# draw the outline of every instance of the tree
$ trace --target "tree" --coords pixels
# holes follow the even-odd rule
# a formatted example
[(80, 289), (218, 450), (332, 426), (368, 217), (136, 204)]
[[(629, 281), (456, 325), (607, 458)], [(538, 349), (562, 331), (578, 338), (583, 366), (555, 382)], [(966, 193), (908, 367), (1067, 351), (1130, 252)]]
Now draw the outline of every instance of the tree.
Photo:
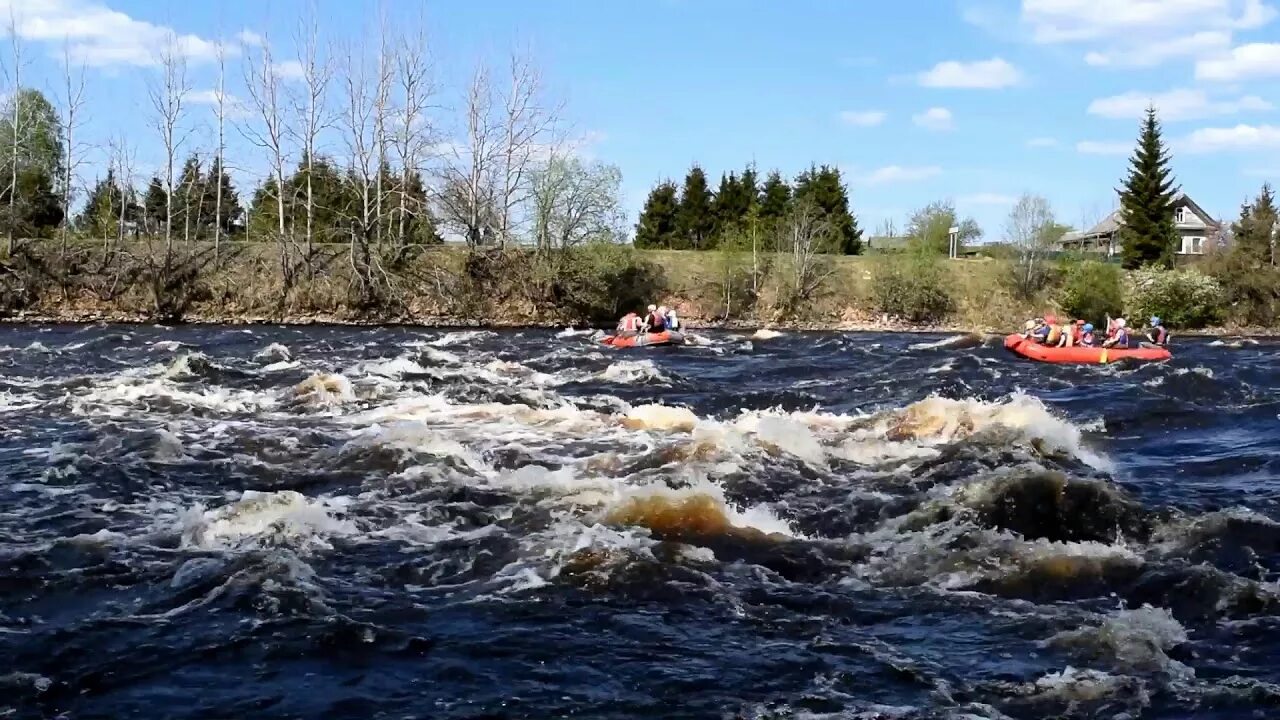
[(534, 240), (540, 250), (574, 247), (593, 239), (616, 240), (622, 220), (620, 193), (622, 174), (616, 166), (599, 163), (584, 165), (579, 158), (554, 156), (533, 174), (531, 189)]
[(1231, 227), (1234, 241), (1234, 252), (1256, 265), (1276, 265), (1276, 248), (1278, 224), (1274, 194), (1269, 184), (1264, 184), (1257, 198), (1251, 203), (1247, 203), (1242, 207), (1240, 219)]
[(1146, 265), (1171, 266), (1177, 235), (1174, 219), (1173, 199), (1175, 192), (1168, 154), (1154, 107), (1149, 107), (1144, 118), (1138, 143), (1130, 163), (1130, 170), (1120, 193), (1122, 224), (1121, 233), (1123, 267), (1131, 269)]
[(712, 197), (708, 187), (705, 172), (695, 164), (687, 174), (681, 195), (677, 218), (680, 238), (678, 249), (705, 249), (710, 246), (715, 222), (712, 206)]
[(722, 176), (719, 188), (714, 198), (715, 232), (718, 240), (728, 233), (740, 230), (753, 201), (751, 193), (735, 174), (731, 172)]
[(489, 237), (495, 227), (494, 208), (496, 197), (495, 185), (499, 162), (499, 138), (501, 130), (492, 118), (493, 94), (487, 67), (482, 64), (476, 69), (468, 86), (465, 98), (465, 140), (449, 144), (443, 161), (443, 188), (441, 203), (443, 219), (459, 233), (470, 247), (477, 247)]
[(16, 238), (24, 234), (47, 235), (48, 224), (53, 216), (45, 191), (52, 193), (58, 208), (55, 225), (62, 219), (63, 194), (53, 187), (62, 184), (65, 165), (60, 118), (57, 111), (41, 91), (24, 87), (16, 95), (9, 98), (0, 123), (0, 163), (8, 180), (3, 192), (7, 209), (5, 221), (12, 252)]
[(222, 166), (220, 158), (215, 158), (202, 184), (204, 189), (204, 200), (207, 205), (211, 194), (213, 197), (214, 203), (208, 223), (213, 227), (215, 244), (223, 237), (230, 237), (240, 233), (244, 211), (239, 202), (238, 195), (229, 175)]
[(60, 179), (61, 189), (61, 214), (64, 220), (61, 233), (62, 253), (66, 254), (74, 180), (78, 168), (82, 162), (82, 154), (75, 141), (76, 134), (83, 122), (82, 111), (84, 104), (84, 69), (82, 64), (77, 73), (73, 73), (68, 44), (64, 44), (63, 66), (64, 72), (64, 92), (62, 114), (59, 119), (60, 138), (65, 152), (65, 160), (62, 164), (63, 173)]
[(847, 190), (841, 178), (839, 169), (824, 165), (820, 167), (812, 167), (798, 176), (794, 194), (797, 201), (811, 203), (817, 211), (830, 221), (836, 232), (832, 246), (826, 251), (849, 255), (860, 254), (862, 233), (850, 211)]
[(113, 163), (104, 178), (98, 180), (89, 192), (84, 205), (74, 223), (79, 231), (93, 238), (109, 239), (117, 236), (121, 215), (135, 221), (141, 213), (133, 197), (124, 197)]
[(646, 200), (637, 222), (633, 243), (636, 248), (654, 249), (661, 248), (672, 249), (679, 241), (679, 224), (678, 219), (679, 205), (677, 185), (669, 181), (663, 181), (652, 189)]
[(1056, 223), (1051, 206), (1045, 198), (1025, 193), (1012, 208), (1006, 221), (1005, 238), (1015, 249), (1017, 254), (1011, 280), (1011, 285), (1016, 295), (1025, 300), (1032, 300), (1043, 290), (1047, 279), (1046, 263), (1047, 255), (1056, 240), (1061, 237), (1061, 227)]
[(775, 236), (780, 224), (790, 215), (792, 202), (791, 188), (777, 170), (769, 172), (761, 191), (759, 219), (767, 238)]
[(172, 247), (173, 202), (175, 187), (174, 162), (186, 138), (182, 125), (185, 115), (185, 101), (190, 89), (186, 73), (186, 57), (179, 45), (177, 38), (170, 32), (159, 54), (161, 77), (158, 82), (149, 83), (148, 91), (154, 113), (153, 126), (162, 139), (165, 159), (164, 170), (165, 211), (164, 220), (164, 236), (166, 244), (165, 264), (166, 272), (171, 259)]
[(400, 166), (400, 175), (397, 185), (398, 205), (396, 209), (397, 222), (394, 231), (396, 242), (403, 244), (424, 239), (434, 242), (439, 237), (428, 208), (425, 188), (418, 167), (434, 132), (429, 122), (428, 113), (435, 91), (431, 78), (431, 68), (425, 53), (427, 42), (425, 34), (419, 32), (416, 38), (403, 40), (398, 46), (396, 60), (398, 97), (400, 109), (393, 139)]
[(176, 186), (177, 200), (177, 207), (174, 218), (181, 224), (184, 242), (188, 242), (201, 238), (203, 224), (212, 222), (212, 208), (205, 212), (206, 188), (198, 154), (192, 154), (184, 163)]
[(558, 108), (547, 103), (544, 97), (543, 82), (539, 70), (527, 56), (513, 53), (509, 59), (507, 92), (503, 94), (499, 154), (501, 168), (500, 195), (497, 203), (498, 217), (497, 233), (499, 242), (504, 246), (511, 241), (514, 231), (514, 213), (528, 196), (530, 175), (535, 155), (553, 143), (549, 137), (558, 118)]
[(906, 232), (910, 247), (917, 251), (932, 254), (947, 255), (949, 247), (949, 231), (951, 227), (958, 227), (958, 242), (961, 247), (982, 237), (983, 231), (971, 217), (959, 222), (954, 206), (948, 201), (937, 201), (917, 210), (908, 221)]
[(146, 227), (146, 235), (156, 235), (163, 231), (165, 225), (167, 209), (169, 205), (168, 194), (163, 181), (158, 176), (153, 176), (143, 200), (144, 220)]
[(838, 244), (841, 232), (830, 215), (810, 200), (799, 200), (794, 205), (790, 215), (780, 228), (775, 244), (783, 260), (778, 306), (779, 315), (785, 316), (794, 315), (811, 300), (833, 271), (829, 259), (821, 257), (827, 249)]
[(295, 38), (295, 46), (301, 48), (301, 56), (303, 88), (301, 98), (295, 98), (294, 109), (299, 121), (296, 125), (298, 134), (296, 139), (301, 148), (302, 160), (299, 169), (303, 174), (305, 255), (309, 262), (313, 254), (316, 235), (317, 197), (313, 181), (317, 173), (312, 163), (316, 161), (318, 153), (317, 143), (321, 133), (332, 125), (333, 118), (328, 107), (328, 90), (332, 77), (332, 68), (328, 57), (320, 57), (315, 2), (309, 2)]

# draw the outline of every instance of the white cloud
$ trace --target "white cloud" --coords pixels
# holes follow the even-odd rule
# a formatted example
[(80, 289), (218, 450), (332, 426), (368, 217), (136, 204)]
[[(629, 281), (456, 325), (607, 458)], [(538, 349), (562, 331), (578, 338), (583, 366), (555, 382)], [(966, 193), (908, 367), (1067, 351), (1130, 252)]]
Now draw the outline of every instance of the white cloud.
[(1246, 111), (1265, 111), (1273, 109), (1273, 105), (1259, 97), (1251, 95), (1243, 96), (1233, 100), (1212, 100), (1205, 91), (1193, 89), (1175, 89), (1160, 93), (1145, 93), (1133, 91), (1092, 101), (1087, 110), (1089, 114), (1116, 119), (1135, 119), (1143, 117), (1148, 106), (1153, 105), (1157, 108), (1161, 121), (1175, 121), (1196, 119), (1235, 114)]
[(248, 29), (245, 29), (236, 34), (237, 41), (245, 45), (259, 47), (265, 46), (266, 42), (265, 38), (261, 35)]
[(1179, 143), (1179, 147), (1189, 152), (1203, 153), (1222, 151), (1248, 151), (1280, 148), (1280, 126), (1239, 124), (1233, 127), (1203, 128), (1192, 132), (1186, 139)]
[(56, 45), (60, 54), (62, 45), (66, 41), (72, 61), (98, 67), (118, 65), (149, 66), (158, 64), (160, 51), (172, 42), (179, 52), (189, 60), (198, 62), (214, 60), (220, 44), (192, 34), (182, 34), (169, 27), (135, 19), (126, 14), (87, 0), (0, 0), (0, 17), (14, 16), (18, 35), (24, 39)]
[(1233, 81), (1249, 78), (1272, 76), (1280, 76), (1280, 43), (1252, 43), (1233, 48), (1229, 53), (1197, 61), (1195, 68), (1195, 78), (1203, 80)]
[(1092, 51), (1085, 54), (1085, 62), (1090, 65), (1100, 67), (1133, 68), (1155, 67), (1179, 58), (1197, 58), (1223, 51), (1230, 46), (1232, 38), (1230, 31), (1208, 30), (1184, 36), (1142, 42), (1101, 51)]
[(1083, 154), (1104, 155), (1127, 155), (1132, 148), (1132, 143), (1121, 142), (1099, 141), (1081, 141), (1076, 144), (1077, 151)]
[(1058, 142), (1055, 138), (1049, 137), (1038, 137), (1029, 139), (1025, 144), (1029, 147), (1037, 148), (1049, 147), (1053, 147), (1057, 146)]
[(869, 173), (858, 178), (861, 183), (867, 185), (879, 185), (895, 183), (916, 182), (932, 178), (941, 174), (941, 168), (936, 166), (908, 166), (890, 165), (873, 170)]
[(933, 107), (912, 117), (913, 121), (917, 126), (934, 131), (945, 131), (953, 128), (953, 118), (952, 114), (948, 109), (941, 107)]
[(277, 76), (286, 81), (296, 81), (305, 79), (306, 75), (306, 69), (299, 60), (288, 60), (272, 65)]
[(1037, 43), (1048, 44), (1122, 38), (1153, 34), (1171, 35), (1193, 26), (1208, 29), (1255, 29), (1271, 22), (1276, 16), (1276, 11), (1259, 0), (1105, 0), (1022, 0), (1022, 19), (1031, 29), (1033, 38)]
[(1202, 59), (1219, 55), (1229, 47), (1234, 31), (1258, 29), (1272, 22), (1278, 14), (1275, 8), (1260, 0), (1022, 0), (1020, 20), (1034, 41), (1041, 44), (1084, 44), (1094, 46), (1085, 56), (1085, 62), (1097, 66), (1132, 67), (1153, 67), (1178, 58)]
[(850, 126), (865, 127), (877, 126), (884, 122), (887, 117), (887, 113), (880, 111), (844, 111), (840, 113), (840, 118), (843, 123)]
[(964, 205), (974, 205), (997, 206), (1011, 205), (1016, 202), (1016, 198), (1008, 195), (996, 193), (977, 193), (958, 197), (958, 203)]
[(1021, 79), (1021, 73), (1011, 64), (1001, 58), (996, 57), (989, 60), (972, 62), (948, 61), (940, 62), (931, 69), (919, 74), (917, 78), (920, 85), (927, 87), (977, 89), (999, 89), (1017, 84)]

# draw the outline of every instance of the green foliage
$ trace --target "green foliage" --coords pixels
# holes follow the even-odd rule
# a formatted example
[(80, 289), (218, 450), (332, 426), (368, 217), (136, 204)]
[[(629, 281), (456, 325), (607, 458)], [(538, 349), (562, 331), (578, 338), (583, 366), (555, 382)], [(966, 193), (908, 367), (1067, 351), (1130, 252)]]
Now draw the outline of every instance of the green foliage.
[(60, 178), (65, 164), (65, 150), (62, 143), (57, 110), (41, 91), (27, 87), (18, 94), (16, 107), (12, 96), (5, 104), (0, 122), (0, 164), (6, 175), (10, 172), (14, 146), (14, 113), (17, 112), (17, 154), (19, 167), (36, 167), (52, 178)]
[(124, 197), (120, 184), (116, 180), (113, 170), (109, 169), (105, 178), (98, 181), (91, 190), (81, 212), (75, 221), (76, 229), (92, 238), (116, 237), (119, 233), (119, 226), (122, 206), (127, 202), (129, 207), (124, 208), (124, 222), (135, 223), (141, 220), (141, 209), (132, 190)]
[(722, 176), (719, 189), (714, 197), (715, 233), (719, 236), (729, 231), (735, 226), (741, 223), (756, 200), (736, 174), (732, 172)]
[[(54, 189), (54, 179), (42, 166), (32, 165), (19, 168), (15, 195), (7, 183), (0, 192), (0, 218), (4, 227), (12, 229), (16, 237), (50, 238), (63, 219), (61, 199)], [(12, 196), (15, 200), (11, 207), (10, 200)]]
[(571, 312), (575, 319), (600, 322), (615, 320), (628, 309), (642, 309), (653, 298), (665, 291), (666, 281), (662, 268), (646, 260), (629, 246), (607, 241), (593, 241), (582, 245), (557, 251), (566, 255), (554, 283), (553, 296), (556, 300), (555, 309)]
[(1258, 265), (1276, 265), (1278, 259), (1275, 252), (1275, 240), (1278, 221), (1274, 195), (1269, 185), (1264, 185), (1254, 202), (1243, 205), (1240, 219), (1232, 226), (1233, 246), (1232, 252), (1240, 255), (1242, 260)]
[(1241, 252), (1237, 249), (1212, 257), (1204, 266), (1223, 288), (1223, 303), (1232, 320), (1241, 324), (1264, 327), (1273, 326), (1280, 311), (1280, 267), (1254, 262), (1247, 252)]
[(677, 220), (679, 231), (679, 242), (678, 249), (691, 249), (700, 250), (709, 248), (712, 242), (715, 223), (711, 192), (708, 188), (705, 172), (695, 164), (686, 176), (681, 194)]
[(792, 195), (790, 187), (777, 171), (771, 171), (767, 177), (760, 194), (759, 219), (762, 226), (764, 237), (771, 238), (775, 236), (779, 227), (790, 216), (792, 208)]
[(1065, 264), (1064, 277), (1059, 303), (1065, 312), (1072, 318), (1082, 319), (1104, 328), (1106, 316), (1119, 317), (1124, 309), (1121, 269), (1115, 264), (1089, 260)]
[(943, 319), (954, 310), (955, 304), (950, 292), (944, 262), (933, 255), (918, 252), (898, 255), (886, 255), (879, 260), (874, 272), (872, 286), (873, 299), (878, 310), (893, 317), (916, 323), (933, 322)]
[(678, 216), (679, 203), (678, 198), (678, 190), (675, 184), (665, 180), (652, 189), (638, 218), (633, 243), (636, 248), (646, 249), (675, 248), (679, 245), (678, 235), (679, 231)]
[(1154, 108), (1148, 108), (1136, 150), (1130, 161), (1130, 171), (1120, 195), (1123, 224), (1120, 234), (1124, 267), (1130, 269), (1151, 265), (1168, 267), (1172, 265), (1177, 234), (1174, 222), (1173, 181), (1169, 157)]
[(862, 249), (862, 233), (850, 211), (848, 194), (838, 168), (822, 165), (803, 172), (797, 177), (794, 193), (794, 200), (812, 203), (819, 212), (821, 217), (832, 225), (836, 233), (836, 244), (825, 251), (848, 255), (858, 255)]
[(1133, 272), (1131, 279), (1131, 293), (1126, 305), (1131, 316), (1144, 319), (1152, 315), (1160, 316), (1167, 325), (1177, 328), (1202, 328), (1221, 321), (1224, 311), (1224, 290), (1217, 280), (1195, 269), (1161, 270), (1157, 268), (1144, 268)]
[(914, 251), (946, 256), (949, 249), (949, 229), (957, 226), (960, 248), (982, 237), (983, 232), (979, 225), (971, 218), (959, 220), (953, 204), (948, 201), (936, 201), (918, 210), (909, 219), (907, 227), (908, 247)]
[(146, 233), (155, 235), (162, 234), (165, 228), (167, 192), (160, 178), (153, 176), (143, 199), (143, 216)]

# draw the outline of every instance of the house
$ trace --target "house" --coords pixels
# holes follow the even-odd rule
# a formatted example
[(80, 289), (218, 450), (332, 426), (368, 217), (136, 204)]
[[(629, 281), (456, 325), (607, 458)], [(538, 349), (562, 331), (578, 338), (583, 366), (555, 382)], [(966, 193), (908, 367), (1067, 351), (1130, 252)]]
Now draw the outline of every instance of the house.
[[(1173, 198), (1175, 226), (1180, 239), (1174, 253), (1181, 256), (1199, 256), (1225, 244), (1226, 236), (1223, 226), (1180, 189)], [(1093, 227), (1083, 232), (1074, 231), (1066, 233), (1058, 242), (1061, 251), (1078, 251), (1102, 253), (1111, 256), (1119, 254), (1121, 249), (1119, 234), (1124, 221), (1118, 208)]]

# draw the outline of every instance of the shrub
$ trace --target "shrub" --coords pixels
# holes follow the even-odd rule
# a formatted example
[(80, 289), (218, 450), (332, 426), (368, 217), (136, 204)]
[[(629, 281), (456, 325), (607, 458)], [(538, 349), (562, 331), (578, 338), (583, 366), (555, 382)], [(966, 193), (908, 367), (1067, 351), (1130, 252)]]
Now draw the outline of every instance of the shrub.
[(913, 322), (930, 322), (945, 318), (954, 308), (954, 302), (949, 292), (944, 262), (935, 257), (918, 253), (909, 253), (901, 256), (887, 256), (879, 262), (874, 274), (872, 286), (873, 298), (879, 311), (895, 317)]
[(627, 309), (640, 309), (662, 295), (666, 288), (666, 280), (662, 267), (643, 260), (641, 255), (628, 246), (604, 240), (589, 242), (577, 247), (555, 251), (561, 254), (559, 266), (556, 270), (552, 294), (558, 308), (569, 311), (577, 319), (596, 321), (614, 320)]
[(1123, 309), (1123, 298), (1120, 268), (1114, 264), (1092, 260), (1086, 260), (1065, 265), (1064, 280), (1059, 302), (1062, 309), (1072, 317), (1085, 320), (1100, 326), (1108, 315), (1119, 317)]
[(1207, 265), (1209, 272), (1223, 288), (1224, 312), (1229, 314), (1231, 319), (1242, 324), (1260, 326), (1272, 326), (1280, 309), (1280, 268), (1260, 264), (1248, 258), (1245, 254), (1233, 251), (1212, 258)]
[(1169, 325), (1180, 328), (1201, 328), (1221, 321), (1224, 309), (1224, 290), (1217, 280), (1195, 269), (1162, 270), (1150, 268), (1133, 271), (1130, 296), (1126, 305), (1130, 314), (1141, 319), (1156, 314)]

